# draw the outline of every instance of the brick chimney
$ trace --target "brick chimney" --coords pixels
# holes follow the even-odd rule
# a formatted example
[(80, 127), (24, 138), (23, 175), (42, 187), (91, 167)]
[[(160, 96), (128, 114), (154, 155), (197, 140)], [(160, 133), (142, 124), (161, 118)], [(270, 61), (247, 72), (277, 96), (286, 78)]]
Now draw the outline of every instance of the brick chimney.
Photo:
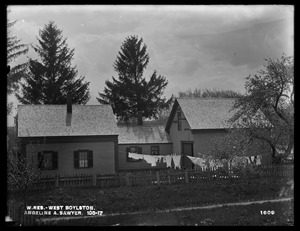
[(137, 114), (137, 124), (139, 125), (143, 125), (143, 112), (142, 111), (138, 111)]
[(67, 113), (72, 113), (72, 95), (68, 95), (67, 98)]
[(71, 126), (72, 112), (72, 95), (68, 95), (67, 98), (67, 107), (66, 122), (66, 126)]

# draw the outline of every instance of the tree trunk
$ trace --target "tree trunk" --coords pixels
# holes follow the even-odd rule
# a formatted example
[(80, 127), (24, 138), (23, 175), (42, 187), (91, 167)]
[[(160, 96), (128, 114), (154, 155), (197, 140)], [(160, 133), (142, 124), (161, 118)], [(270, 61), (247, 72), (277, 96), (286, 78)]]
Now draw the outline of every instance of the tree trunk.
[(278, 159), (276, 157), (276, 147), (275, 146), (270, 144), (272, 151), (271, 153), (272, 163), (277, 163), (278, 161)]
[(288, 157), (291, 153), (292, 150), (294, 146), (294, 136), (293, 131), (290, 131), (289, 136), (289, 141), (288, 146), (285, 152), (285, 157)]

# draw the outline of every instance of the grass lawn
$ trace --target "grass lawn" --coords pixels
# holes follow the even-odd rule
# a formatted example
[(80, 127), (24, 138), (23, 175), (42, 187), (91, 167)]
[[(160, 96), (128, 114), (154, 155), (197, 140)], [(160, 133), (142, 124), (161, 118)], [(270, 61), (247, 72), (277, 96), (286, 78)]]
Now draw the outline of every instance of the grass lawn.
[[(294, 211), (293, 202), (280, 202), (248, 205), (244, 206), (230, 206), (212, 209), (203, 209), (186, 211), (166, 212), (160, 213), (150, 212), (145, 214), (131, 215), (125, 215), (110, 217), (103, 217), (82, 219), (67, 221), (63, 220), (46, 223), (43, 225), (74, 226), (111, 226), (115, 225), (124, 226), (281, 226), (294, 225)], [(262, 215), (260, 211), (267, 211), (272, 210), (276, 213), (273, 215)]]
[[(155, 211), (180, 207), (199, 206), (214, 204), (270, 199), (278, 198), (278, 194), (282, 186), (288, 179), (257, 179), (249, 181), (242, 181), (218, 180), (207, 182), (185, 184), (169, 185), (163, 185), (159, 186), (155, 185), (132, 187), (124, 187), (104, 189), (98, 188), (61, 188), (45, 191), (29, 192), (27, 205), (41, 205), (45, 206), (54, 205), (84, 205), (93, 206), (98, 210), (103, 211), (103, 214), (120, 213), (144, 211), (149, 211), (152, 215), (147, 219), (143, 217), (140, 219), (146, 219), (155, 224), (155, 216), (161, 217), (159, 215), (155, 215)], [(211, 213), (212, 218), (206, 217), (215, 220), (214, 222), (217, 226), (219, 219), (215, 219), (225, 213), (223, 212), (218, 215), (213, 213), (213, 211), (204, 210), (196, 214), (193, 210), (190, 220), (191, 224), (196, 220), (200, 226), (199, 221), (206, 218), (203, 214)], [(188, 216), (189, 212), (174, 212), (165, 215), (163, 221), (168, 221), (168, 217), (180, 216)], [(236, 214), (231, 211), (233, 219), (240, 218), (240, 214)], [(18, 201), (18, 195), (8, 195), (10, 199), (14, 198)], [(267, 219), (268, 218), (272, 219), (272, 216), (263, 216), (258, 214), (261, 218)], [(255, 208), (256, 213), (264, 209)], [(181, 218), (177, 221), (184, 222)], [(237, 212), (243, 210), (239, 208)], [(221, 210), (227, 210), (223, 207)], [(234, 208), (228, 208), (229, 211)], [(255, 213), (251, 212), (251, 216)], [(240, 222), (244, 222), (242, 218)], [(225, 221), (230, 219), (226, 218)]]

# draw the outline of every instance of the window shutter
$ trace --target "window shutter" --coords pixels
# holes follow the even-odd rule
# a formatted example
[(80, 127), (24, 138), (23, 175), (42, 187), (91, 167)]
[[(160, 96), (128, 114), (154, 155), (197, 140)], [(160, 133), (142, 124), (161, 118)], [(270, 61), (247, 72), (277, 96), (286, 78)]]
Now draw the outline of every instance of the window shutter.
[(126, 160), (129, 161), (129, 159), (132, 159), (128, 157), (128, 153), (130, 152), (130, 147), (127, 147), (126, 150)]
[(138, 154), (142, 154), (142, 147), (138, 147)]
[(52, 166), (53, 168), (51, 169), (58, 169), (58, 152), (53, 152), (52, 155)]
[(88, 151), (88, 155), (87, 153), (88, 157), (87, 155), (88, 161), (88, 167), (91, 168), (93, 167), (93, 151)]
[(74, 168), (79, 168), (79, 152), (78, 151), (74, 151)]
[(38, 169), (42, 169), (43, 167), (43, 153), (42, 152), (38, 152)]

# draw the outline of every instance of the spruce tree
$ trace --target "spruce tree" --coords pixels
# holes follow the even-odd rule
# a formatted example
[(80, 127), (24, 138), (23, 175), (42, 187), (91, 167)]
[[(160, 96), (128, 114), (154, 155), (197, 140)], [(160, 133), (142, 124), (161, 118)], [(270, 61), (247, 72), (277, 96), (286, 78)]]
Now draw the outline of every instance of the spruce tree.
[(32, 47), (38, 54), (41, 60), (29, 60), (29, 73), (25, 80), (25, 83), (21, 83), (21, 94), (16, 94), (16, 96), (21, 103), (26, 104), (66, 104), (67, 95), (72, 94), (72, 103), (77, 104), (86, 104), (90, 98), (89, 89), (89, 82), (84, 82), (84, 76), (77, 78), (78, 72), (75, 67), (70, 66), (74, 53), (74, 49), (69, 49), (66, 42), (66, 38), (64, 39), (62, 35), (62, 30), (58, 29), (54, 22), (50, 21), (43, 29), (39, 31), (40, 38), (37, 38), (39, 45)]
[[(19, 39), (17, 35), (11, 34), (11, 29), (15, 24), (18, 21), (8, 21), (7, 24), (7, 69), (8, 67), (7, 76), (7, 94), (10, 95), (14, 92), (18, 90), (20, 80), (26, 75), (26, 71), (28, 64), (27, 62), (15, 64), (14, 61), (21, 56), (27, 53), (29, 49), (27, 44), (25, 44), (21, 43), (21, 39)], [(12, 111), (13, 103), (7, 101), (7, 115), (9, 115)], [(8, 13), (10, 13), (10, 10), (8, 10)]]
[(158, 75), (155, 70), (148, 81), (142, 76), (149, 62), (149, 55), (146, 50), (147, 46), (143, 43), (143, 39), (136, 36), (130, 36), (125, 39), (122, 45), (117, 57), (113, 65), (114, 69), (118, 74), (118, 79), (112, 77), (113, 81), (106, 80), (106, 86), (103, 93), (99, 93), (99, 98), (96, 97), (99, 103), (105, 104), (110, 103), (112, 106), (113, 110), (119, 121), (129, 121), (132, 117), (136, 117), (140, 111), (144, 118), (157, 118), (160, 111), (168, 107), (172, 99), (166, 100), (166, 98), (162, 96), (164, 90), (168, 83), (165, 77)]
[(21, 78), (25, 76), (26, 69), (28, 65), (27, 62), (15, 65), (14, 66), (12, 62), (18, 58), (18, 57), (27, 53), (29, 49), (27, 44), (23, 44), (21, 43), (21, 39), (20, 39), (15, 35), (11, 35), (11, 29), (17, 21), (12, 21), (14, 22), (8, 22), (7, 25), (7, 34), (8, 32), (7, 41), (7, 64), (9, 64), (10, 68), (10, 70), (7, 76), (7, 92), (8, 94), (12, 94), (13, 90), (18, 90), (18, 84), (21, 79)]

